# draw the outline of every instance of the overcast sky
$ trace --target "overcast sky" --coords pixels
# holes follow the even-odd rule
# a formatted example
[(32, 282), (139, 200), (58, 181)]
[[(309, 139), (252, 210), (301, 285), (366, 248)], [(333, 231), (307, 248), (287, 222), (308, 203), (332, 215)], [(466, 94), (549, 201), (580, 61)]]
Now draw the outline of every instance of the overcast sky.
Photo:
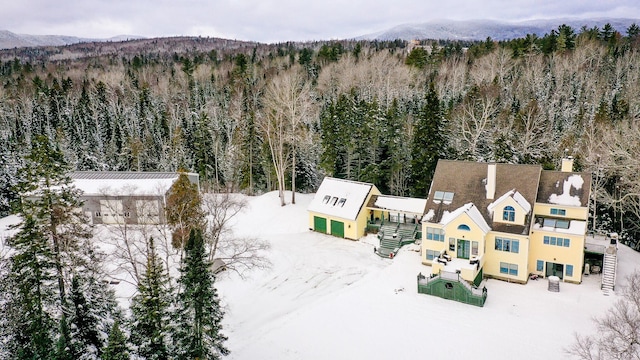
[(135, 35), (150, 37), (196, 35), (265, 42), (344, 39), (385, 30), (399, 24), (424, 22), (436, 19), (487, 19), (511, 21), (568, 17), (619, 17), (640, 19), (640, 1), (635, 0), (397, 0), (9, 0), (3, 2), (0, 12), (0, 29), (22, 34), (47, 35), (69, 35), (87, 38), (107, 38), (119, 35)]

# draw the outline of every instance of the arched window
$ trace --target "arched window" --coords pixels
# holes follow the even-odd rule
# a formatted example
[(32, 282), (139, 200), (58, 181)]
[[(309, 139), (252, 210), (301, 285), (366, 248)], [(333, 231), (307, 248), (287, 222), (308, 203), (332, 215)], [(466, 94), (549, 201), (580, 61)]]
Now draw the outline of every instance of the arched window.
[(460, 230), (466, 231), (470, 231), (470, 227), (468, 225), (462, 224), (458, 226), (457, 229)]
[(506, 206), (503, 211), (503, 220), (507, 221), (511, 221), (511, 222), (515, 221), (515, 210), (514, 208), (510, 206)]

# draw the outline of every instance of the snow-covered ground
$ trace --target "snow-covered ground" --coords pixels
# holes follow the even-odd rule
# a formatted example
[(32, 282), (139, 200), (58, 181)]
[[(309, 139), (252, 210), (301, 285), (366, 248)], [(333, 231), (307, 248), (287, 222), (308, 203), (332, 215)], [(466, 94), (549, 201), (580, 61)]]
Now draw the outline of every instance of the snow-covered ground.
[[(588, 334), (596, 331), (591, 318), (601, 315), (615, 303), (617, 295), (605, 296), (600, 289), (600, 277), (591, 275), (580, 285), (561, 283), (559, 293), (547, 291), (547, 280), (530, 281), (526, 286), (495, 280), (487, 281), (488, 297), (484, 307), (477, 307), (417, 293), (416, 275), (429, 273), (431, 268), (421, 265), (417, 246), (403, 248), (394, 260), (382, 259), (374, 254), (373, 247), (377, 245), (376, 237), (368, 237), (356, 242), (319, 234), (309, 230), (306, 208), (314, 195), (296, 195), (297, 204), (280, 207), (276, 193), (269, 193), (262, 196), (249, 198), (249, 208), (237, 218), (235, 232), (268, 240), (271, 245), (268, 256), (273, 265), (270, 269), (254, 271), (244, 280), (230, 273), (218, 278), (217, 286), (226, 308), (225, 327), (231, 359), (464, 359), (568, 359), (564, 351), (573, 341), (574, 333)], [(618, 291), (625, 276), (631, 273), (640, 262), (640, 255), (621, 244), (619, 255)]]
[[(236, 218), (233, 225), (236, 235), (262, 238), (272, 244), (267, 256), (272, 264), (272, 268), (250, 272), (244, 280), (231, 272), (219, 275), (217, 286), (225, 308), (224, 333), (228, 336), (229, 360), (264, 359), (269, 360), (312, 359), (567, 359), (564, 349), (572, 344), (574, 333), (588, 334), (596, 331), (591, 318), (600, 316), (615, 303), (618, 295), (605, 296), (600, 289), (600, 277), (591, 275), (580, 285), (561, 283), (559, 293), (547, 291), (547, 280), (530, 281), (525, 286), (496, 280), (487, 281), (488, 297), (483, 308), (417, 293), (416, 274), (429, 274), (431, 268), (421, 265), (418, 246), (405, 246), (393, 260), (379, 258), (372, 249), (379, 244), (374, 235), (355, 242), (309, 231), (307, 208), (313, 194), (296, 194), (296, 205), (279, 206), (276, 192), (248, 198), (249, 207)], [(617, 293), (628, 275), (640, 264), (640, 254), (620, 244)], [(134, 288), (127, 281), (115, 286), (121, 302), (127, 302)], [(8, 223), (15, 223), (17, 218), (0, 219), (0, 238), (8, 236), (3, 230)]]

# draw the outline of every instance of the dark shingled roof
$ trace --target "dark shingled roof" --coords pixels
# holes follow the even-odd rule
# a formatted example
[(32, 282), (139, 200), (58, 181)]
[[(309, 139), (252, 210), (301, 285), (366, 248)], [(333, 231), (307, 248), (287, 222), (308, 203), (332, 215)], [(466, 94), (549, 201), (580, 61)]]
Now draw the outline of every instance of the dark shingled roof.
[[(440, 160), (437, 165), (427, 202), (427, 212), (433, 208), (435, 215), (430, 221), (436, 223), (441, 220), (444, 211), (451, 212), (467, 203), (471, 202), (476, 206), (492, 229), (496, 231), (517, 234), (527, 233), (532, 212), (529, 213), (524, 226), (499, 223), (493, 223), (491, 215), (487, 209), (487, 206), (511, 190), (515, 190), (523, 196), (532, 208), (536, 200), (539, 179), (542, 170), (539, 165), (496, 164), (496, 187), (493, 199), (486, 199), (486, 190), (487, 172), (489, 163), (444, 160)], [(433, 198), (435, 191), (454, 192), (454, 197), (450, 204), (434, 203)]]
[(563, 188), (564, 182), (574, 175), (580, 176), (584, 182), (579, 190), (572, 186), (570, 186), (570, 196), (578, 196), (581, 207), (587, 207), (589, 203), (589, 197), (591, 186), (591, 173), (548, 171), (543, 171), (540, 180), (537, 196), (537, 203), (543, 203), (550, 204), (549, 199), (552, 194), (561, 195), (563, 192)]

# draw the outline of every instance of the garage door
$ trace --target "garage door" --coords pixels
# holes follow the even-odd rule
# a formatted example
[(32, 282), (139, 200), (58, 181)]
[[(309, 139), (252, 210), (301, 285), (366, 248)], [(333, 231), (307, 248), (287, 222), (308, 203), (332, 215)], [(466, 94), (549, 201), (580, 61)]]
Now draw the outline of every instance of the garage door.
[(314, 230), (322, 233), (326, 233), (327, 232), (326, 229), (327, 229), (326, 224), (326, 219), (321, 217), (314, 216)]
[(331, 220), (331, 234), (338, 237), (344, 238), (344, 223), (339, 221)]

